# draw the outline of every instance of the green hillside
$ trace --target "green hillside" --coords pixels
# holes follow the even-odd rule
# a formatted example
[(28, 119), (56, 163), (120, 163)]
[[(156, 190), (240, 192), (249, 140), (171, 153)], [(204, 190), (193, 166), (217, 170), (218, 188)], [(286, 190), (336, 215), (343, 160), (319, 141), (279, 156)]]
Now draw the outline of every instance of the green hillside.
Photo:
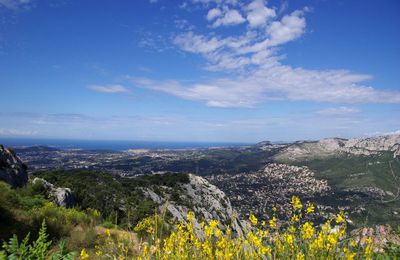
[(371, 155), (369, 156), (344, 154), (322, 158), (305, 159), (293, 161), (285, 161), (285, 163), (300, 166), (308, 166), (311, 170), (315, 172), (316, 177), (327, 180), (329, 185), (334, 189), (335, 197), (325, 198), (320, 199), (333, 205), (346, 205), (353, 207), (365, 208), (365, 212), (358, 214), (353, 214), (353, 218), (358, 222), (366, 222), (372, 224), (391, 224), (395, 225), (400, 223), (400, 162), (398, 158), (393, 158), (393, 153), (385, 152), (378, 155)]

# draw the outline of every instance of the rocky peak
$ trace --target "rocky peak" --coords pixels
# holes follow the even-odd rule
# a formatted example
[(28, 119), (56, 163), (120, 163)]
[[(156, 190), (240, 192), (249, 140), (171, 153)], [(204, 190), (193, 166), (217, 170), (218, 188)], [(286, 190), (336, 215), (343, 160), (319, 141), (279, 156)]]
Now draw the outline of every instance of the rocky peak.
[(342, 138), (328, 138), (320, 140), (316, 142), (301, 142), (299, 141), (286, 147), (282, 152), (275, 157), (279, 158), (286, 158), (293, 160), (300, 158), (315, 157), (321, 157), (342, 152), (357, 155), (371, 155), (386, 151), (390, 151), (393, 152), (394, 157), (400, 156), (400, 134), (395, 134), (391, 135), (387, 135), (365, 138), (341, 139)]
[(28, 181), (27, 168), (25, 164), (23, 164), (19, 157), (16, 154), (12, 148), (6, 148), (2, 145), (0, 145), (0, 180), (4, 181), (14, 187), (20, 187), (25, 185)]
[(346, 147), (352, 147), (370, 150), (377, 151), (390, 151), (396, 144), (400, 144), (400, 134), (395, 134), (393, 135), (387, 135), (374, 137), (366, 138), (361, 138), (349, 139), (346, 143)]

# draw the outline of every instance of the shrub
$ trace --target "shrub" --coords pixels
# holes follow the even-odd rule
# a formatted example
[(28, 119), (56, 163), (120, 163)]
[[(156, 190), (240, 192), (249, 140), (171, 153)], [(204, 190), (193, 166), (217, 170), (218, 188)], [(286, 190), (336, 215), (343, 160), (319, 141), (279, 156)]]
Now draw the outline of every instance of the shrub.
[[(225, 230), (220, 230), (218, 221), (213, 220), (208, 223), (203, 223), (196, 227), (194, 213), (188, 212), (186, 223), (177, 223), (171, 233), (164, 237), (165, 233), (159, 232), (162, 222), (158, 221), (158, 216), (144, 219), (135, 227), (135, 231), (143, 235), (141, 241), (135, 250), (129, 250), (135, 245), (129, 244), (129, 239), (124, 241), (109, 239), (107, 243), (97, 247), (96, 255), (106, 255), (114, 259), (130, 257), (140, 259), (251, 259), (376, 259), (396, 259), (398, 252), (396, 248), (383, 252), (380, 244), (374, 242), (373, 238), (369, 237), (363, 242), (355, 240), (347, 235), (346, 228), (346, 219), (342, 211), (320, 227), (306, 220), (308, 215), (312, 215), (314, 210), (313, 205), (304, 206), (297, 197), (293, 197), (291, 208), (292, 214), (291, 219), (286, 222), (280, 221), (274, 216), (267, 221), (259, 221), (254, 215), (250, 215), (247, 233), (238, 236), (234, 235), (229, 227)], [(126, 249), (126, 242), (131, 247)]]
[(44, 206), (40, 208), (36, 208), (31, 210), (32, 214), (37, 222), (42, 222), (44, 219), (48, 225), (49, 233), (52, 237), (59, 238), (67, 235), (75, 226), (80, 225), (86, 225), (88, 226), (92, 224), (93, 219), (85, 213), (74, 208), (66, 208), (60, 207), (56, 205), (52, 202), (47, 202)]
[(50, 247), (52, 243), (48, 238), (47, 230), (45, 221), (43, 221), (37, 240), (36, 240), (29, 244), (29, 240), (30, 234), (26, 235), (24, 239), (19, 243), (18, 238), (15, 234), (8, 242), (3, 243), (3, 248), (4, 250), (0, 252), (0, 260), (10, 259), (11, 260), (17, 259), (40, 260), (48, 259), (57, 260), (73, 260), (76, 254), (77, 253), (65, 251), (65, 241), (60, 241), (58, 250), (50, 254)]
[(39, 235), (36, 241), (35, 241), (30, 245), (28, 245), (30, 233), (23, 239), (20, 244), (16, 235), (15, 235), (10, 239), (8, 243), (4, 243), (3, 247), (4, 251), (2, 253), (3, 257), (8, 256), (8, 259), (45, 259), (48, 252), (50, 246), (52, 242), (48, 240), (48, 236), (46, 232), (46, 225), (43, 220), (42, 226), (39, 232)]
[(96, 238), (97, 237), (95, 229), (92, 227), (88, 227), (84, 228), (80, 227), (78, 227), (71, 230), (68, 239), (67, 237), (67, 241), (66, 245), (68, 250), (75, 251), (80, 251), (81, 248), (92, 248), (95, 246)]

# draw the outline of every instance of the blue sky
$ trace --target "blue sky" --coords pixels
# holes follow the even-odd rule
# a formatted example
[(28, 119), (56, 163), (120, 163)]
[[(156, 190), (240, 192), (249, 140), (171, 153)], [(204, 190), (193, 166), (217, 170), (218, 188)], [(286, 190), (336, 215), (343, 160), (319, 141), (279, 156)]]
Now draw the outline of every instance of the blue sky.
[(0, 137), (95, 139), (122, 140), (255, 142), (263, 140), (284, 141), (338, 136), (343, 137), (366, 136), (393, 132), (400, 129), (400, 35), (398, 31), (400, 4), (397, 0), (309, 1), (276, 1), (196, 0), (79, 1), (59, 0), (0, 0)]

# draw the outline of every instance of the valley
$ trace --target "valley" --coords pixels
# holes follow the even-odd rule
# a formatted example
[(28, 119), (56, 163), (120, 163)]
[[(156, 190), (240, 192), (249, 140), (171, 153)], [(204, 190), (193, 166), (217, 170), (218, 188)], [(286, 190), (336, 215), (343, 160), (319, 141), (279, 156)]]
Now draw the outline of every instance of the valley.
[(115, 176), (130, 178), (149, 175), (171, 173), (190, 173), (203, 177), (226, 193), (241, 218), (247, 218), (250, 212), (264, 218), (270, 216), (272, 207), (276, 207), (279, 215), (284, 217), (290, 214), (286, 209), (292, 195), (297, 195), (302, 199), (316, 204), (318, 209), (324, 217), (322, 221), (338, 210), (344, 210), (349, 217), (353, 228), (366, 224), (384, 224), (397, 225), (400, 221), (400, 201), (399, 197), (400, 163), (397, 152), (400, 135), (361, 139), (347, 140), (335, 138), (316, 141), (302, 141), (285, 144), (275, 144), (268, 142), (262, 142), (255, 145), (242, 147), (176, 150), (159, 149), (153, 150), (144, 149), (121, 151), (98, 150), (62, 149), (46, 147), (28, 147), (15, 149), (22, 160), (29, 166), (28, 171), (33, 172), (61, 170), (65, 171), (82, 170), (107, 172)]

